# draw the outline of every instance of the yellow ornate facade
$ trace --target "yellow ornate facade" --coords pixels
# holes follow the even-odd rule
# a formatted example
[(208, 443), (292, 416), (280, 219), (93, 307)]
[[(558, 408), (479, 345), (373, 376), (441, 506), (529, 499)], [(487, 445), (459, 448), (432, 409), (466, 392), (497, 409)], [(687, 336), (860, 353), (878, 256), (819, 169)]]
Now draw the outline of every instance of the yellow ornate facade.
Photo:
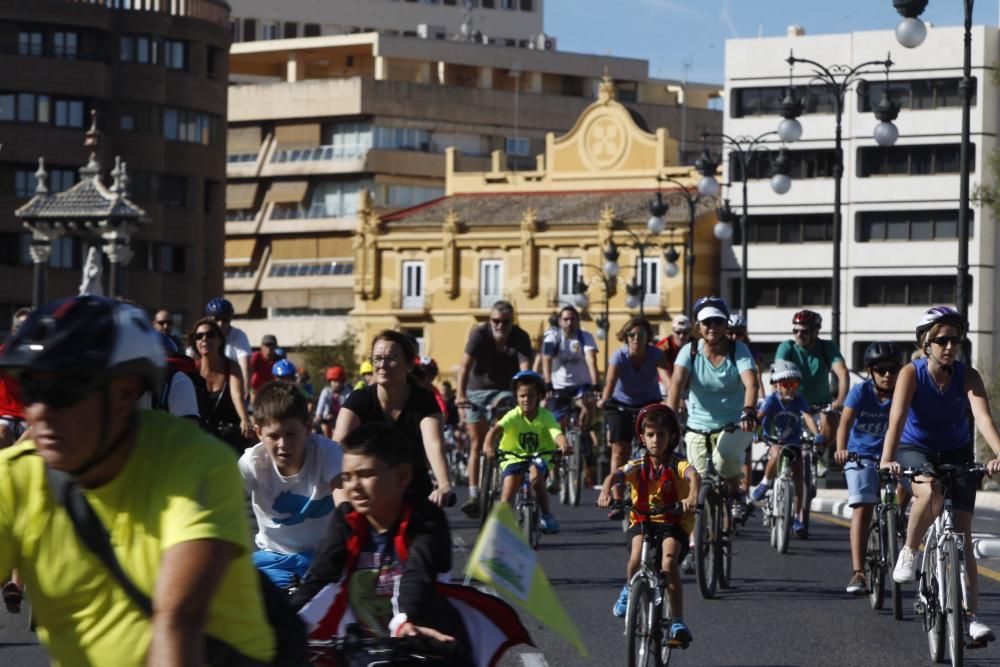
[[(643, 311), (664, 336), (669, 330), (669, 321), (684, 309), (684, 271), (690, 222), (688, 204), (676, 185), (664, 184), (663, 178), (675, 179), (693, 192), (700, 174), (677, 163), (677, 144), (662, 127), (653, 134), (642, 128), (643, 120), (615, 99), (613, 82), (605, 77), (598, 100), (588, 107), (565, 136), (547, 135), (545, 154), (538, 156), (534, 171), (502, 171), (503, 155), (495, 152), (488, 172), (463, 172), (455, 170), (455, 152), (448, 149), (446, 197), (379, 218), (367, 200), (361, 210), (355, 242), (355, 304), (350, 323), (360, 339), (359, 355), (366, 355), (373, 335), (384, 328), (409, 330), (421, 341), (422, 352), (435, 358), (445, 379), (454, 377), (470, 328), (485, 319), (493, 302), (503, 298), (514, 303), (517, 323), (537, 341), (562, 303), (573, 301), (577, 282), (587, 285), (588, 307), (582, 309), (584, 329), (595, 332), (597, 322), (607, 311), (612, 349), (619, 345), (613, 333), (640, 309), (626, 307), (626, 285), (644, 282), (646, 290), (640, 299)], [(695, 258), (694, 297), (718, 291), (718, 243), (713, 235), (716, 201), (705, 197), (697, 203), (693, 249)], [(648, 206), (659, 190), (669, 205), (664, 232), (654, 235), (647, 232)], [(603, 254), (613, 239), (619, 251), (619, 276), (607, 278)], [(672, 247), (679, 255), (680, 273), (667, 277), (665, 251)]]

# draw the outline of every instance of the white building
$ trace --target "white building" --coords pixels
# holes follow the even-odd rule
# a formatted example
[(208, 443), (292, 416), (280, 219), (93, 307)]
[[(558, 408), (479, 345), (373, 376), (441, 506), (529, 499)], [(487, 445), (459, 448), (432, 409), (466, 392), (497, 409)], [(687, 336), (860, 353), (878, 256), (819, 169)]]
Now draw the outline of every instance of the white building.
[(467, 9), (465, 0), (228, 0), (232, 9), (231, 30), (235, 42), (374, 32), (437, 39), (454, 39), (467, 36), (483, 43), (546, 49), (555, 48), (554, 39), (543, 34), (544, 0), (473, 0)]
[[(893, 148), (879, 148), (871, 136), (877, 121), (870, 108), (879, 101), (885, 82), (884, 70), (866, 77), (867, 83), (847, 93), (843, 118), (844, 173), (842, 195), (841, 348), (851, 368), (860, 369), (864, 347), (873, 340), (892, 340), (912, 346), (914, 325), (921, 311), (936, 303), (955, 304), (961, 115), (958, 87), (962, 72), (962, 28), (933, 27), (922, 46), (913, 50), (901, 47), (890, 30), (807, 36), (790, 29), (788, 37), (727, 40), (724, 129), (729, 136), (755, 136), (778, 128), (780, 103), (789, 80), (788, 51), (828, 66), (885, 59), (888, 51), (895, 63), (889, 75), (891, 93), (903, 107), (896, 122), (901, 135)], [(794, 161), (791, 191), (779, 197), (770, 190), (766, 157), (749, 183), (748, 301), (751, 337), (769, 357), (779, 342), (791, 337), (791, 316), (802, 307), (822, 313), (827, 336), (831, 312), (834, 112), (822, 86), (812, 86), (811, 109), (799, 119), (804, 129), (801, 140), (787, 146)], [(971, 274), (970, 337), (975, 361), (990, 369), (998, 357), (994, 295), (997, 242), (992, 211), (972, 201), (970, 257)], [(997, 27), (974, 27), (972, 43), (972, 73), (976, 83), (972, 112), (972, 193), (980, 182), (992, 183), (996, 180), (987, 163), (997, 145), (998, 93), (992, 77), (1000, 43)], [(722, 277), (724, 296), (738, 303), (741, 248), (738, 234), (723, 254)], [(805, 88), (810, 82), (809, 67), (799, 64), (794, 69), (794, 85)], [(737, 213), (743, 207), (738, 181), (729, 196)]]

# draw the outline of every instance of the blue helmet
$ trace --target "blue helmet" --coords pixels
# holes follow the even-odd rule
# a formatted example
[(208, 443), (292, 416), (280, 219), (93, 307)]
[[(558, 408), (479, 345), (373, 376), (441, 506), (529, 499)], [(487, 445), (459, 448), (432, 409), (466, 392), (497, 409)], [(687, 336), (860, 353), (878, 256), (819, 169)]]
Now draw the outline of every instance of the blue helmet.
[(513, 376), (511, 384), (511, 391), (516, 392), (518, 385), (527, 383), (535, 385), (542, 394), (546, 391), (546, 385), (543, 377), (539, 374), (530, 370), (525, 370), (517, 373)]
[(272, 376), (275, 378), (294, 378), (296, 374), (296, 368), (293, 363), (285, 359), (281, 359), (272, 366)]
[(231, 319), (234, 314), (234, 307), (230, 301), (222, 297), (217, 297), (212, 299), (206, 304), (205, 311), (205, 315), (218, 319)]
[[(728, 321), (730, 315), (730, 311), (728, 305), (722, 298), (715, 296), (708, 296), (700, 298), (696, 301), (692, 309), (692, 316), (696, 321), (700, 322), (711, 317), (720, 317)], [(698, 316), (704, 312), (704, 317)]]

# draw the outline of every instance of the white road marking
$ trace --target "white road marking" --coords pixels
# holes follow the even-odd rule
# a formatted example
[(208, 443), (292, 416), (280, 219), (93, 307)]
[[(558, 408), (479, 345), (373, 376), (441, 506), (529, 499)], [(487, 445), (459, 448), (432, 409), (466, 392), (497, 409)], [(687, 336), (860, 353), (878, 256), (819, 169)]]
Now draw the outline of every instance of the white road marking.
[(520, 655), (523, 667), (547, 667), (548, 664), (542, 653), (524, 653)]

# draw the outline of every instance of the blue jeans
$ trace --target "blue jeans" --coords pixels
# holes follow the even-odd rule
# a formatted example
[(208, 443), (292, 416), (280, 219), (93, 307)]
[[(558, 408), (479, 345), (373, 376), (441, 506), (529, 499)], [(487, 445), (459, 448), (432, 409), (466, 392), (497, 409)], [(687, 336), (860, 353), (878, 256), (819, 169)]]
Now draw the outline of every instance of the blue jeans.
[(265, 550), (260, 550), (252, 553), (252, 562), (254, 566), (262, 571), (275, 585), (284, 590), (289, 588), (296, 583), (296, 578), (303, 579), (312, 561), (312, 553), (298, 554), (288, 554)]

